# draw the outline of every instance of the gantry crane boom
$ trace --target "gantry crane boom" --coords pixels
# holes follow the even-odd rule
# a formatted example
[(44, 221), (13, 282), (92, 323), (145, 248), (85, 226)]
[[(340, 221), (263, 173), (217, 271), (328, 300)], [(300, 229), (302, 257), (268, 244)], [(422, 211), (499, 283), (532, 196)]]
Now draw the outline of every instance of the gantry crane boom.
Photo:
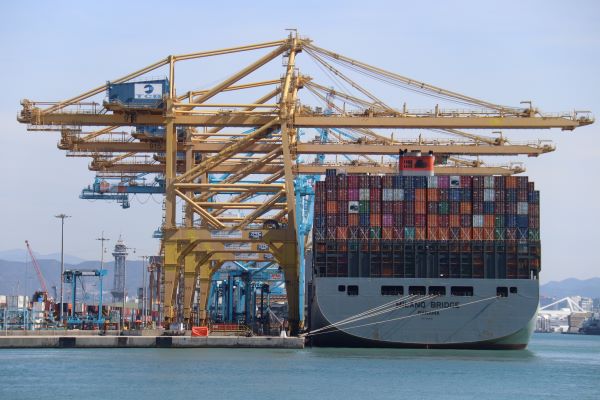
[[(509, 174), (523, 172), (519, 164), (497, 167), (455, 157), (464, 156), (539, 155), (554, 150), (553, 145), (538, 143), (521, 144), (461, 131), (465, 129), (572, 129), (593, 123), (593, 118), (583, 113), (545, 114), (534, 108), (510, 107), (481, 100), (393, 73), (313, 45), (310, 40), (291, 35), (283, 40), (219, 50), (168, 56), (153, 64), (115, 80), (111, 84), (125, 83), (159, 68), (168, 69), (167, 88), (159, 106), (145, 107), (107, 102), (102, 105), (89, 100), (107, 89), (102, 86), (67, 100), (54, 103), (39, 103), (25, 100), (18, 119), (32, 130), (60, 130), (62, 135), (60, 147), (70, 155), (92, 157), (91, 169), (108, 173), (148, 173), (165, 174), (165, 217), (163, 230), (165, 314), (169, 321), (191, 321), (193, 292), (198, 289), (202, 300), (198, 305), (199, 320), (205, 320), (210, 276), (226, 261), (246, 259), (251, 255), (269, 252), (284, 271), (289, 305), (289, 320), (292, 331), (297, 331), (303, 315), (298, 300), (301, 296), (298, 242), (308, 233), (297, 229), (294, 181), (298, 175), (320, 175), (328, 168), (339, 168), (351, 173), (386, 173), (396, 171), (392, 158), (401, 150), (433, 151), (454, 165), (436, 165), (437, 174)], [(176, 91), (176, 66), (187, 60), (255, 50), (267, 52), (254, 62), (208, 88)], [(349, 75), (354, 72), (390, 85), (447, 102), (470, 106), (469, 110), (448, 109), (436, 104), (429, 111), (411, 110), (404, 104), (398, 109)], [(298, 55), (302, 52), (316, 60), (321, 67), (353, 89), (353, 93), (330, 88), (299, 72)], [(391, 129), (433, 129), (459, 136), (468, 141), (414, 140), (394, 140), (379, 131)], [(348, 129), (353, 132), (350, 139), (340, 133), (335, 143), (300, 141), (299, 128)], [(282, 77), (248, 84), (241, 81), (281, 55), (284, 60)], [(275, 89), (253, 101), (223, 100), (223, 96), (233, 96), (244, 90), (256, 90), (275, 84)], [(331, 107), (326, 111), (306, 104), (301, 91), (304, 87), (321, 102), (331, 95)], [(160, 126), (159, 135), (127, 134), (126, 127)], [(301, 155), (319, 155), (321, 163), (297, 162)], [(215, 173), (230, 174), (217, 184), (209, 178)], [(268, 229), (261, 223), (274, 220), (279, 223), (279, 229)], [(343, 154), (350, 162), (340, 163), (329, 158)], [(251, 253), (241, 253), (234, 247), (249, 244)], [(182, 214), (175, 205), (178, 198), (187, 206)], [(251, 175), (258, 183), (248, 184)], [(347, 111), (346, 102), (356, 108)], [(244, 133), (235, 128), (251, 128)], [(92, 126), (95, 132), (83, 132)], [(373, 161), (375, 156), (381, 157), (381, 162)], [(181, 214), (184, 224), (177, 223)]]

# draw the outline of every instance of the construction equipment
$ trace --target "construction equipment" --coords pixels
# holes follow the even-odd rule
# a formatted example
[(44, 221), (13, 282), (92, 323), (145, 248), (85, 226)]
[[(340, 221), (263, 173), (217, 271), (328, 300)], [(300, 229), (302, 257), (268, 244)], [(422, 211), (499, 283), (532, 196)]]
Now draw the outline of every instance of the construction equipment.
[[(555, 148), (541, 142), (520, 144), (502, 136), (497, 139), (461, 131), (465, 129), (560, 129), (569, 131), (594, 122), (588, 111), (546, 115), (533, 107), (509, 107), (477, 99), (396, 74), (318, 47), (309, 40), (294, 33), (282, 40), (218, 50), (168, 56), (148, 66), (67, 100), (51, 103), (23, 100), (18, 120), (33, 130), (57, 130), (62, 134), (60, 146), (72, 156), (92, 157), (91, 169), (107, 174), (162, 174), (165, 180), (165, 212), (162, 234), (165, 322), (207, 322), (207, 306), (211, 277), (226, 261), (257, 261), (270, 257), (283, 269), (289, 309), (288, 319), (292, 334), (298, 332), (303, 320), (301, 275), (302, 243), (307, 247), (307, 226), (300, 214), (310, 211), (310, 205), (298, 204), (297, 196), (310, 199), (309, 185), (301, 175), (320, 176), (330, 167), (350, 173), (382, 173), (395, 171), (395, 156), (402, 150), (434, 151), (443, 160), (454, 160), (452, 165), (436, 165), (436, 174), (465, 175), (512, 174), (522, 172), (523, 168), (504, 165), (489, 167), (479, 159), (462, 158), (513, 155), (539, 156)], [(176, 90), (176, 67), (183, 61), (250, 51), (261, 51), (265, 53), (254, 62), (211, 87), (198, 90)], [(447, 104), (458, 104), (469, 109), (451, 109), (435, 104), (430, 110), (411, 110), (405, 103), (399, 108), (390, 105), (358, 80), (387, 84), (391, 90), (404, 89), (408, 95), (423, 95)], [(278, 58), (283, 58), (283, 78), (254, 82), (241, 82), (248, 76)], [(300, 74), (296, 56), (306, 53), (318, 67), (314, 77)], [(300, 140), (301, 130), (327, 129), (329, 141)], [(420, 133), (425, 130), (439, 130), (462, 138), (458, 140), (424, 139)], [(411, 139), (399, 140), (388, 134), (390, 129), (413, 130)], [(302, 89), (327, 107), (309, 105)], [(165, 79), (147, 78), (147, 74), (163, 68)], [(332, 80), (335, 89), (317, 82), (316, 76)], [(228, 174), (220, 183), (211, 181), (215, 174)], [(255, 95), (261, 88), (274, 86), (267, 94)], [(317, 163), (311, 163), (300, 155), (317, 156)], [(178, 198), (186, 205), (182, 212), (175, 207)], [(107, 91), (109, 98), (103, 102), (97, 98)], [(345, 157), (344, 163), (337, 160), (338, 154)]]

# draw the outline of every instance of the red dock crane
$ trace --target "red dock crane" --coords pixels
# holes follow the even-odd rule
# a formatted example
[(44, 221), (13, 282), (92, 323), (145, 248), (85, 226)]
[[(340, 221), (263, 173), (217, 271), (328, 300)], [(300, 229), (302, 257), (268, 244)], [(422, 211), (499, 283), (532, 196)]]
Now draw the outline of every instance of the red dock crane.
[(33, 253), (29, 244), (28, 240), (26, 240), (25, 243), (35, 269), (41, 286), (42, 291), (48, 296), (48, 292), (46, 283), (41, 271), (40, 267)]

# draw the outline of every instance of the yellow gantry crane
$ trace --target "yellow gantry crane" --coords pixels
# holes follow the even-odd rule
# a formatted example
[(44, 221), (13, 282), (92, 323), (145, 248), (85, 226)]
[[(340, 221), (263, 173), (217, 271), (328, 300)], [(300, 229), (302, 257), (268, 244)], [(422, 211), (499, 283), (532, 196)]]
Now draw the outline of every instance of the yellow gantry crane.
[[(321, 175), (329, 168), (341, 169), (349, 173), (390, 173), (395, 171), (394, 157), (401, 150), (433, 151), (442, 164), (436, 166), (437, 174), (512, 174), (524, 171), (520, 164), (489, 166), (479, 157), (517, 155), (537, 156), (554, 150), (553, 145), (545, 142), (515, 143), (503, 137), (493, 137), (462, 131), (466, 129), (574, 129), (594, 122), (589, 113), (545, 114), (532, 107), (508, 107), (480, 100), (405, 77), (321, 48), (294, 33), (283, 40), (211, 51), (169, 56), (153, 64), (111, 82), (108, 86), (140, 81), (149, 73), (163, 68), (167, 77), (157, 103), (151, 106), (108, 99), (102, 103), (92, 100), (107, 91), (107, 85), (102, 85), (70, 99), (54, 103), (44, 103), (24, 100), (18, 120), (34, 131), (60, 131), (60, 147), (70, 156), (92, 157), (90, 169), (107, 174), (164, 173), (166, 184), (163, 236), (164, 262), (164, 313), (166, 321), (191, 323), (196, 317), (205, 323), (210, 277), (227, 261), (274, 260), (284, 272), (289, 311), (288, 320), (293, 334), (301, 327), (300, 284), (300, 242), (306, 239), (299, 234), (295, 180), (299, 175)], [(180, 92), (176, 85), (178, 66), (181, 62), (250, 51), (267, 52), (254, 62), (211, 87)], [(352, 77), (352, 73), (400, 89), (434, 98), (439, 101), (462, 105), (462, 109), (446, 109), (437, 104), (430, 110), (410, 110), (405, 103), (396, 108)], [(297, 56), (304, 52), (320, 69), (322, 74), (337, 82), (337, 88), (318, 83), (315, 78), (300, 73)], [(249, 82), (243, 80), (276, 59), (283, 59), (283, 71), (275, 72), (275, 79)], [(388, 133), (392, 129), (451, 135), (451, 139), (430, 139), (422, 137), (401, 140)], [(303, 131), (311, 129), (327, 133), (328, 141), (318, 135), (303, 141)], [(305, 93), (325, 106), (310, 106)], [(138, 127), (160, 128), (162, 133), (157, 135)], [(260, 90), (267, 91), (253, 100), (244, 99)], [(215, 174), (224, 174), (217, 183), (209, 178)], [(178, 212), (177, 201), (185, 203), (185, 210)]]

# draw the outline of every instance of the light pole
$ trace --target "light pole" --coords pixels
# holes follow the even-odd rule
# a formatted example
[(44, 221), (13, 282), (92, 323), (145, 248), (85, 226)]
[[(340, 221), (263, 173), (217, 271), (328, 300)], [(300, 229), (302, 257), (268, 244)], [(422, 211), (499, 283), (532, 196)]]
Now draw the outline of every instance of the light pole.
[[(100, 271), (103, 271), (104, 253), (104, 242), (110, 240), (109, 238), (105, 238), (104, 235), (104, 231), (102, 231), (101, 236), (100, 238), (96, 238), (96, 240), (101, 241), (101, 254)], [(100, 288), (99, 307), (97, 320), (99, 321), (103, 321), (102, 302), (103, 295), (102, 290), (103, 286), (101, 282)], [(102, 273), (99, 277), (100, 281), (102, 281), (103, 278)]]
[(61, 219), (61, 263), (60, 286), (60, 308), (59, 317), (62, 325), (63, 319), (63, 296), (64, 290), (63, 286), (64, 264), (64, 222), (65, 218), (69, 218), (72, 217), (62, 213), (54, 217)]

